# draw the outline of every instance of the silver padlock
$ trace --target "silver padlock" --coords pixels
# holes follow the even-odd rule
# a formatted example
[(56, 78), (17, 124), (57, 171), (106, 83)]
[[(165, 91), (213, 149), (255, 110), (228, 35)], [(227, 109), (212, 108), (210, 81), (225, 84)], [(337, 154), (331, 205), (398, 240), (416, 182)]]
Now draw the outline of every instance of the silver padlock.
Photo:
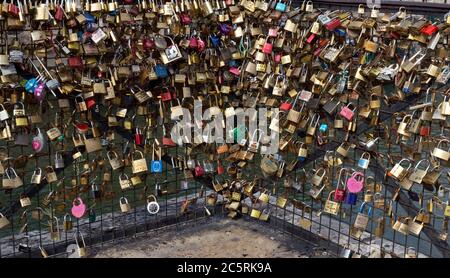
[(0, 112), (0, 121), (3, 121), (9, 119), (9, 115), (7, 111), (4, 107), (3, 104), (0, 104), (0, 106), (2, 110)]
[(55, 155), (55, 169), (59, 169), (64, 168), (65, 164), (64, 166), (64, 161), (63, 157), (60, 152), (56, 152)]

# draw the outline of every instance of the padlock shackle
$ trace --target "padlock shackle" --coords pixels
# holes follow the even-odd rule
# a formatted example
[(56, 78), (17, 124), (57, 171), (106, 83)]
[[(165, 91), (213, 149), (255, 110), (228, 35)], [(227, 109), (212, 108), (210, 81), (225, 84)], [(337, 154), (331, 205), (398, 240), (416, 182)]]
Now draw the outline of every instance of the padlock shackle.
[(407, 161), (409, 164), (407, 168), (406, 167), (406, 171), (407, 171), (411, 168), (412, 164), (410, 160), (405, 158), (401, 159), (398, 163), (398, 165), (399, 165), (403, 167), (402, 165), (401, 165), (403, 161)]
[(419, 168), (420, 164), (424, 162), (427, 162), (428, 164), (425, 171), (428, 172), (428, 170), (429, 170), (431, 166), (431, 162), (427, 159), (423, 159), (419, 161), (418, 161), (414, 168), (415, 170)]
[(358, 211), (359, 213), (363, 213), (364, 211), (365, 206), (368, 205), (369, 209), (368, 207), (368, 214), (366, 214), (370, 217), (372, 213), (372, 205), (366, 202), (363, 202), (360, 207)]
[[(82, 197), (76, 197), (73, 201), (73, 203), (72, 201), (73, 206), (79, 206), (84, 204), (81, 198)], [(78, 202), (78, 205), (76, 205), (76, 202)]]
[(152, 202), (148, 200), (153, 199), (154, 202), (157, 202), (157, 197), (156, 199), (155, 195), (151, 194), (152, 195), (148, 195), (146, 199), (148, 204), (149, 203)]
[[(75, 240), (75, 241), (78, 247), (81, 248), (86, 247), (86, 246), (83, 234), (79, 231), (78, 231), (74, 234)], [(79, 235), (82, 241), (82, 244), (84, 245), (80, 246), (78, 239), (78, 235)]]
[(67, 212), (64, 216), (63, 220), (65, 221), (69, 221), (67, 220), (72, 221), (72, 218), (70, 214), (68, 213)]

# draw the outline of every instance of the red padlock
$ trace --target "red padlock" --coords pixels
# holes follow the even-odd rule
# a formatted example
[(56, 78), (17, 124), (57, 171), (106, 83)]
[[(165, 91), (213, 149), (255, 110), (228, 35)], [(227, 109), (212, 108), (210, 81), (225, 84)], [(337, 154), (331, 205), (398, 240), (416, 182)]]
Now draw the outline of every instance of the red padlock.
[(96, 104), (95, 99), (93, 98), (91, 98), (87, 100), (86, 103), (87, 108), (89, 109), (93, 108)]
[(309, 44), (311, 44), (314, 40), (316, 36), (317, 35), (312, 33), (307, 39), (306, 42)]
[(146, 39), (143, 39), (143, 46), (144, 50), (151, 50), (155, 48), (155, 44), (154, 40), (148, 38), (144, 38)]
[(431, 127), (429, 126), (421, 126), (420, 129), (420, 136), (429, 136), (431, 131)]
[(268, 54), (272, 53), (273, 45), (273, 44), (268, 42), (268, 38), (266, 38), (266, 40), (263, 46), (262, 51), (263, 53)]
[(204, 170), (203, 168), (200, 164), (198, 165), (194, 168), (194, 176), (197, 177), (202, 177), (204, 174)]
[(181, 13), (180, 17), (181, 21), (181, 22), (183, 25), (187, 25), (191, 24), (192, 21), (188, 13)]
[(59, 21), (63, 21), (62, 20), (64, 16), (63, 8), (59, 5), (57, 5), (55, 14), (54, 16), (55, 20)]
[[(340, 115), (349, 121), (352, 121), (353, 117), (355, 113), (356, 107), (351, 103), (350, 103), (346, 105), (348, 106), (344, 106), (340, 112)], [(350, 106), (354, 107), (352, 108), (354, 109), (350, 109)]]
[(83, 62), (82, 58), (78, 56), (73, 56), (75, 57), (69, 57), (68, 60), (69, 67), (78, 69), (83, 68)]
[(280, 106), (280, 110), (287, 112), (288, 111), (291, 109), (292, 109), (292, 104), (288, 102), (283, 102)]
[(326, 24), (325, 23), (325, 28), (330, 31), (334, 31), (335, 29), (341, 25), (341, 21), (337, 18), (332, 19), (331, 21)]
[(144, 140), (143, 134), (141, 132), (139, 128), (136, 128), (135, 139), (135, 144), (139, 146), (141, 146), (143, 144)]
[(16, 5), (12, 3), (10, 3), (8, 7), (8, 14), (13, 17), (18, 17), (19, 15), (19, 7)]
[(224, 167), (223, 166), (220, 161), (221, 160), (218, 160), (217, 173), (218, 175), (222, 175), (225, 171)]
[(430, 25), (425, 26), (421, 29), (421, 33), (427, 35), (427, 36), (431, 36), (432, 35), (438, 31), (438, 27), (432, 24), (428, 24)]
[(172, 95), (169, 89), (167, 88), (165, 88), (163, 92), (162, 91), (160, 95), (162, 100), (163, 101), (170, 101), (172, 99)]
[[(346, 193), (345, 188), (345, 184), (342, 179), (343, 179), (343, 175), (342, 175), (345, 170), (346, 169), (341, 169), (339, 175), (338, 181), (335, 190), (334, 197), (334, 201), (340, 202), (344, 202)], [(342, 187), (344, 188), (339, 188), (340, 184), (344, 185)]]

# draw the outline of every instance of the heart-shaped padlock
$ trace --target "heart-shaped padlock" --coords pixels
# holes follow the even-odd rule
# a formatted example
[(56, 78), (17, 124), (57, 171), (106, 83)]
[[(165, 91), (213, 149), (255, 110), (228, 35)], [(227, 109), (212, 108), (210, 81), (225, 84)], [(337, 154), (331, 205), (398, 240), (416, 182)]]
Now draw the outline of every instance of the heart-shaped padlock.
[(39, 128), (36, 128), (38, 133), (37, 134), (37, 135), (33, 137), (32, 142), (32, 146), (33, 150), (37, 153), (41, 152), (44, 148), (46, 143), (46, 141), (42, 133)]
[(82, 218), (86, 212), (86, 205), (85, 205), (80, 197), (77, 197), (73, 202), (73, 206), (71, 210), (73, 216), (77, 218)]
[(347, 180), (347, 185), (348, 191), (352, 193), (356, 193), (360, 192), (363, 188), (364, 182), (364, 174), (360, 172), (354, 172), (351, 177)]

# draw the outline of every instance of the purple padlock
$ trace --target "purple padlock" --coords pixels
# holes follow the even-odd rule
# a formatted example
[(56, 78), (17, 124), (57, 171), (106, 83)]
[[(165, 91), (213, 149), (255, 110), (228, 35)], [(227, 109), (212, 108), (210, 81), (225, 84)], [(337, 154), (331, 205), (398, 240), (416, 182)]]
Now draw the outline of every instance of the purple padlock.
[(45, 83), (41, 82), (40, 81), (34, 90), (34, 95), (35, 99), (39, 102), (42, 102), (45, 97), (46, 93), (45, 92)]

